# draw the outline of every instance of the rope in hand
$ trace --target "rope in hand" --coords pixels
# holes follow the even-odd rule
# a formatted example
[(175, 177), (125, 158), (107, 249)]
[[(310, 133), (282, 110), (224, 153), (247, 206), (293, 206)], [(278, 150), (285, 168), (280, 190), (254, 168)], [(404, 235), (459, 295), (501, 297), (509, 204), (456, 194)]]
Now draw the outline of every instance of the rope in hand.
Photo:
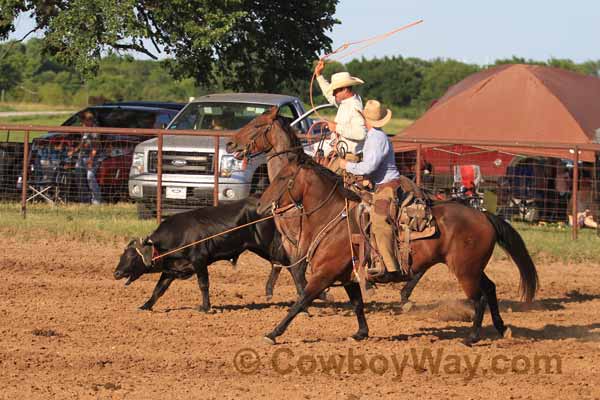
[[(346, 42), (330, 53), (326, 54), (319, 58), (319, 61), (323, 61), (334, 58), (333, 55), (338, 61), (362, 50), (399, 32), (410, 28), (423, 22), (423, 20), (421, 19), (395, 29), (388, 32), (365, 39), (352, 42)], [(309, 90), (309, 95), (311, 108), (315, 108), (313, 94), (313, 87), (316, 76), (316, 65), (310, 81)], [(362, 43), (367, 43), (362, 46), (351, 51), (348, 51), (350, 47)], [(315, 111), (316, 116), (325, 120), (319, 113), (318, 111)]]

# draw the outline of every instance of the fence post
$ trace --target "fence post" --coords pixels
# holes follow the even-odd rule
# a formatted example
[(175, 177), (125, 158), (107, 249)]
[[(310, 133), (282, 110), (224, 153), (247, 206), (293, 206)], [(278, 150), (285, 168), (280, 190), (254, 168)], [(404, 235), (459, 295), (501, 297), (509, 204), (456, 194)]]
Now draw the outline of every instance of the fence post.
[(572, 226), (572, 240), (576, 240), (578, 235), (578, 220), (577, 213), (578, 211), (577, 207), (578, 193), (578, 188), (579, 166), (578, 167), (579, 159), (579, 151), (577, 146), (575, 146), (574, 167), (573, 171), (572, 194), (571, 200), (572, 204), (572, 211), (571, 209), (573, 225)]
[(215, 207), (219, 205), (219, 163), (220, 159), (219, 154), (220, 136), (214, 136), (214, 150), (213, 163), (214, 177), (213, 200), (213, 204)]
[(21, 208), (21, 213), (24, 219), (26, 217), (26, 208), (27, 198), (28, 180), (29, 158), (29, 131), (26, 131), (24, 137), (23, 163), (22, 174), (22, 179)]
[(417, 144), (416, 154), (415, 175), (415, 182), (417, 186), (421, 186), (421, 152), (422, 146), (419, 142), (419, 144)]
[(163, 136), (162, 131), (158, 131), (157, 148), (157, 175), (156, 198), (156, 209), (157, 223), (160, 224), (162, 219), (162, 183), (163, 161)]

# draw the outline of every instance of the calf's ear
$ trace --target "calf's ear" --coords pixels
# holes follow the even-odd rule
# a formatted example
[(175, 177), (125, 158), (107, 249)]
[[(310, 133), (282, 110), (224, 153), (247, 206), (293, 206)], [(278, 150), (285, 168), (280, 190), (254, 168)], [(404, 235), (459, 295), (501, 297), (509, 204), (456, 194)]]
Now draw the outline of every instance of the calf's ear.
[(151, 245), (142, 245), (140, 251), (141, 249), (142, 258), (144, 263), (146, 267), (150, 267), (152, 264), (153, 250), (153, 246)]
[(135, 246), (136, 251), (142, 259), (143, 262), (146, 267), (150, 267), (152, 265), (153, 249), (153, 245), (150, 240), (149, 244), (145, 239), (139, 238), (141, 239), (134, 240)]

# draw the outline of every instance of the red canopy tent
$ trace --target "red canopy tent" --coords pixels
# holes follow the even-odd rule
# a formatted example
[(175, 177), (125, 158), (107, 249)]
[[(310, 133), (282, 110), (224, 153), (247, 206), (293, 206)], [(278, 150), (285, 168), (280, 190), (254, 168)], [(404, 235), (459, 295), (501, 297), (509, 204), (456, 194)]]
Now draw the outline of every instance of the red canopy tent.
[[(560, 69), (533, 65), (515, 64), (490, 68), (470, 76), (450, 88), (424, 115), (396, 138), (401, 139), (439, 139), (443, 141), (501, 141), (538, 143), (542, 146), (548, 143), (559, 143), (567, 145), (595, 144), (600, 143), (600, 79)], [(512, 153), (568, 158), (574, 155), (567, 149), (491, 147), (496, 150)], [(581, 152), (580, 160), (593, 161), (593, 152)], [(408, 149), (406, 143), (395, 142), (396, 151)]]

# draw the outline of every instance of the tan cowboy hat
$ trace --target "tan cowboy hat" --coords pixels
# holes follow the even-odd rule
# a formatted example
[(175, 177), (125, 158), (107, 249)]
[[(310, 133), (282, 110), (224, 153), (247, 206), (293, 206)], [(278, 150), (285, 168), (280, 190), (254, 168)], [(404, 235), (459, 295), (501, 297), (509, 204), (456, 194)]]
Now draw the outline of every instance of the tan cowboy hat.
[(353, 86), (362, 84), (365, 82), (358, 78), (352, 76), (347, 72), (341, 72), (331, 75), (331, 82), (327, 90), (329, 93), (333, 93), (334, 90), (341, 88)]
[(392, 111), (382, 106), (380, 102), (376, 100), (368, 100), (365, 106), (363, 111), (358, 110), (364, 118), (374, 127), (380, 128), (387, 124), (390, 120), (392, 116)]

